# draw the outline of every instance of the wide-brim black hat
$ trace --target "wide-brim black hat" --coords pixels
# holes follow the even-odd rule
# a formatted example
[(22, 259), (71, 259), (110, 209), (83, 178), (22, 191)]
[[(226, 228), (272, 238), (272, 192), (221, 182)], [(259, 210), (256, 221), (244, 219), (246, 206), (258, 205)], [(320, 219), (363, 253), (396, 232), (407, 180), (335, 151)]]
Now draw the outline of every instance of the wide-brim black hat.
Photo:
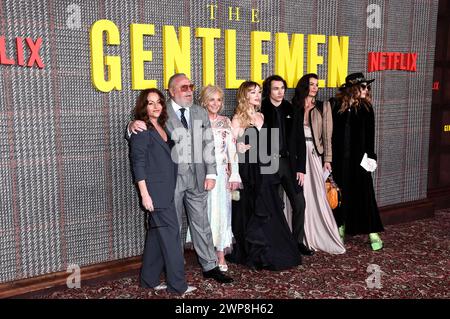
[(371, 79), (371, 80), (366, 79), (363, 73), (359, 72), (357, 73), (353, 73), (348, 75), (346, 78), (345, 83), (338, 89), (342, 89), (354, 86), (354, 85), (358, 85), (362, 83), (366, 83), (369, 84), (376, 80), (375, 79)]

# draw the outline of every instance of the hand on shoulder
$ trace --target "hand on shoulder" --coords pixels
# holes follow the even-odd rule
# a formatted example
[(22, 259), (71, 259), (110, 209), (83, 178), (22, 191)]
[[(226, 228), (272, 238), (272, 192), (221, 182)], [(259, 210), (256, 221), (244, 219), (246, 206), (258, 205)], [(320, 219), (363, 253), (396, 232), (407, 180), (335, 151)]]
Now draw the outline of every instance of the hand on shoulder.
[(139, 132), (141, 132), (147, 130), (147, 126), (145, 122), (141, 120), (136, 120), (129, 123), (129, 127), (128, 128), (129, 132), (136, 134)]

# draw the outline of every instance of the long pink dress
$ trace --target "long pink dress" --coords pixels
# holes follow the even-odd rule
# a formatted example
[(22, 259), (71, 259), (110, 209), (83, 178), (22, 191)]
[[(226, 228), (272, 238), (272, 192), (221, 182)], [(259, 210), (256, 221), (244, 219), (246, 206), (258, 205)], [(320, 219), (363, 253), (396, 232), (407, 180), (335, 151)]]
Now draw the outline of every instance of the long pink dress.
[(304, 223), (305, 239), (305, 244), (308, 248), (316, 251), (320, 250), (332, 254), (342, 254), (346, 251), (343, 243), (339, 235), (337, 225), (331, 209), (326, 198), (325, 185), (323, 178), (323, 170), (321, 157), (319, 157), (315, 150), (312, 138), (310, 126), (304, 125), (304, 129), (306, 142), (306, 171), (303, 189), (306, 203), (305, 208), (305, 219)]

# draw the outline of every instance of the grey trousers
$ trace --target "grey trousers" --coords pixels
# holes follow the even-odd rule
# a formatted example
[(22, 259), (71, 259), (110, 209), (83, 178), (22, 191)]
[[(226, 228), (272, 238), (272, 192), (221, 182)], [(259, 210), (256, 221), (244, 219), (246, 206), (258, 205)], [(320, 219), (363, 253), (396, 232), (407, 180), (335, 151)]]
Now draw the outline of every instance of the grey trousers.
[(181, 227), (183, 224), (183, 214), (185, 210), (189, 222), (190, 232), (195, 250), (203, 271), (209, 271), (217, 266), (217, 258), (214, 247), (210, 225), (207, 213), (207, 199), (208, 195), (207, 191), (199, 190), (197, 184), (195, 176), (191, 174), (178, 175), (176, 184), (175, 195), (175, 203), (181, 234)]
[(187, 288), (184, 269), (183, 252), (180, 246), (181, 241), (179, 225), (174, 203), (173, 202), (169, 208), (149, 213), (149, 228), (147, 232), (146, 240), (143, 257), (140, 282), (142, 286), (147, 288), (154, 287), (160, 284), (160, 276), (165, 268), (167, 287), (168, 292), (184, 293)]

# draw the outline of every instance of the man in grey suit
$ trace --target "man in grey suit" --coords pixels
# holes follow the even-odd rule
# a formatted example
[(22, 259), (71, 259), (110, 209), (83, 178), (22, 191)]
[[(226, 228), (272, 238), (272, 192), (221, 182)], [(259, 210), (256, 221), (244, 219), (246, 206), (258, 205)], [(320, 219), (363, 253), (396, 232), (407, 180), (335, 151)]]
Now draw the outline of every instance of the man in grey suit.
[[(234, 280), (220, 271), (215, 252), (210, 225), (207, 214), (207, 192), (215, 187), (216, 167), (214, 153), (214, 143), (209, 119), (206, 110), (194, 104), (193, 99), (194, 86), (188, 77), (184, 74), (179, 73), (172, 76), (169, 80), (168, 86), (171, 99), (168, 104), (167, 110), (169, 118), (167, 122), (167, 128), (175, 145), (172, 151), (172, 159), (178, 163), (178, 172), (175, 193), (175, 203), (179, 224), (181, 229), (184, 208), (189, 219), (191, 234), (194, 247), (203, 270), (203, 277), (212, 278), (221, 283), (229, 283)], [(129, 124), (129, 130), (133, 133), (147, 129), (145, 123), (141, 121), (135, 121)]]

